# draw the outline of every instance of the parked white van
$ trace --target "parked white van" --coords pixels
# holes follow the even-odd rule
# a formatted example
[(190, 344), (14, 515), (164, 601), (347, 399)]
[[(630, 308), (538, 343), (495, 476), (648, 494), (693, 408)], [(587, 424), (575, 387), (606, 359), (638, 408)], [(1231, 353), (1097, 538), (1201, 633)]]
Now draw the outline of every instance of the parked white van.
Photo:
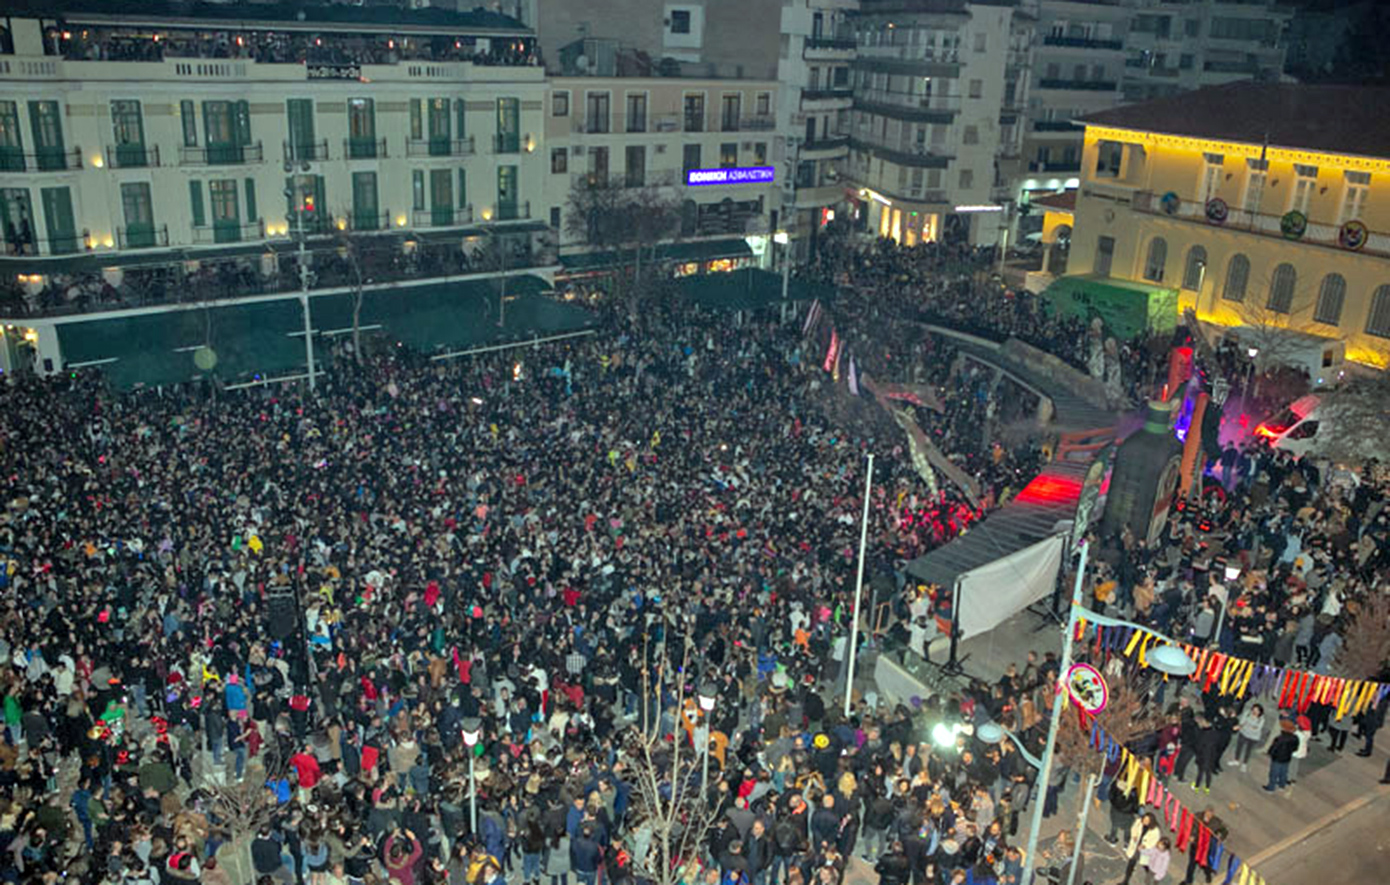
[(1311, 394), (1299, 398), (1256, 427), (1255, 434), (1267, 440), (1271, 446), (1301, 456), (1315, 450), (1318, 444), (1319, 437), (1326, 440), (1332, 431), (1328, 417), (1320, 413), (1321, 399), (1316, 395)]

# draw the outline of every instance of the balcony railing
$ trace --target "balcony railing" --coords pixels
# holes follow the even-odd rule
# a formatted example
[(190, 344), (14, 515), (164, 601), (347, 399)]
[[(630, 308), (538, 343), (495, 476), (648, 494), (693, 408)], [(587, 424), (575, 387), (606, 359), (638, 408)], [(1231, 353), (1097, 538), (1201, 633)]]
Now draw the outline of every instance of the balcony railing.
[(869, 91), (854, 97), (854, 109), (895, 119), (919, 122), (948, 122), (960, 109), (960, 96), (946, 95), (921, 96), (902, 93), (888, 93), (880, 91)]
[(118, 243), (120, 249), (136, 249), (166, 247), (170, 244), (167, 225), (161, 225), (157, 227), (152, 225), (131, 225), (117, 229)]
[(531, 218), (530, 201), (522, 203), (498, 203), (493, 220), (500, 221), (526, 220)]
[(350, 160), (355, 159), (375, 159), (388, 157), (386, 138), (346, 138), (344, 142), (344, 157)]
[(849, 144), (850, 136), (846, 134), (832, 134), (818, 139), (804, 142), (801, 147), (801, 151), (822, 151), (845, 147)]
[(623, 186), (628, 188), (663, 187), (672, 187), (681, 183), (681, 174), (671, 170), (646, 171), (640, 176), (625, 174), (621, 179)]
[[(1341, 245), (1341, 226), (1336, 224), (1309, 222), (1302, 236), (1293, 239), (1284, 233), (1283, 215), (1262, 213), (1229, 207), (1225, 221), (1217, 225), (1208, 218), (1206, 206), (1195, 200), (1184, 199), (1165, 206), (1160, 195), (1148, 190), (1133, 193), (1131, 205), (1134, 210), (1143, 213), (1202, 225), (1217, 230), (1230, 230), (1254, 234), (1280, 240), (1287, 244), (1302, 243), (1351, 252)], [(1368, 233), (1366, 244), (1354, 254), (1390, 257), (1390, 232), (1373, 232)]]
[(352, 231), (363, 232), (386, 230), (391, 227), (391, 214), (389, 210), (379, 213), (350, 211), (342, 219), (345, 224), (345, 228)]
[(855, 150), (864, 151), (898, 165), (921, 168), (946, 168), (951, 158), (945, 155), (932, 153), (924, 147), (916, 147), (905, 149), (880, 145), (858, 138), (851, 138), (851, 145)]
[(802, 89), (801, 98), (806, 101), (811, 101), (853, 98), (853, 88), (846, 85), (833, 87), (813, 89)]
[(1033, 122), (1033, 127), (1034, 131), (1043, 132), (1077, 132), (1082, 131), (1082, 127), (1070, 121), (1064, 120), (1038, 120)]
[(263, 159), (263, 149), (260, 141), (251, 144), (241, 145), (218, 145), (202, 147), (194, 146), (184, 146), (180, 148), (180, 165), (238, 165), (260, 163)]
[(453, 209), (446, 208), (423, 210), (415, 210), (412, 215), (413, 225), (418, 228), (435, 228), (458, 227), (473, 223), (473, 209), (471, 204)]
[[(0, 302), (0, 316), (59, 316), (164, 304), (192, 304), (273, 295), (284, 297), (301, 290), (294, 249), (277, 248), (268, 275), (265, 262), (270, 253), (264, 250), (226, 254), (211, 251), (201, 255), (197, 271), (191, 271), (186, 252), (176, 247), (143, 254), (139, 266), (127, 266), (123, 280), (101, 298), (86, 294), (103, 291), (102, 270), (86, 267), (86, 232), (67, 236), (52, 244), (46, 239), (10, 247), (9, 257), (32, 256), (39, 260), (26, 262), (24, 272), (45, 275), (47, 286), (36, 295)], [(352, 286), (359, 276), (377, 287), (407, 280), (427, 280), (487, 272), (492, 268), (472, 261), (459, 248), (457, 240), (417, 241), (412, 252), (416, 260), (399, 261), (400, 249), (410, 236), (409, 230), (399, 229), (380, 235), (382, 244), (394, 246), (361, 252), (358, 271), (328, 243), (315, 249), (311, 291)], [(506, 263), (509, 271), (555, 264), (554, 250), (531, 246), (528, 233), (525, 246), (512, 250)], [(214, 242), (209, 227), (199, 241)], [(246, 237), (261, 233), (253, 225)]]
[(1209, 72), (1255, 75), (1259, 73), (1261, 68), (1258, 63), (1244, 60), (1234, 61), (1212, 60), (1203, 63), (1203, 70)]
[(776, 119), (770, 115), (738, 118), (732, 117), (721, 117), (721, 131), (727, 132), (748, 131), (766, 131), (776, 128)]
[(258, 220), (246, 223), (215, 224), (193, 228), (193, 241), (197, 244), (220, 244), (260, 240), (265, 238), (263, 223)]
[(1123, 49), (1123, 42), (1119, 40), (1051, 35), (1046, 35), (1043, 40), (1044, 45), (1067, 47), (1118, 50)]
[(329, 159), (328, 145), (326, 139), (317, 142), (297, 143), (287, 141), (282, 143), (284, 161), (291, 163), (299, 163), (313, 161), (321, 161)]
[(804, 44), (806, 49), (815, 50), (854, 50), (857, 42), (851, 37), (807, 37)]
[(519, 133), (499, 133), (493, 135), (493, 153), (506, 154), (519, 153), (521, 150), (521, 138)]
[(590, 134), (608, 134), (613, 131), (612, 122), (609, 116), (590, 118), (577, 122), (574, 128), (578, 132)]
[(156, 167), (160, 166), (160, 153), (157, 145), (126, 144), (106, 147), (106, 163), (112, 168), (137, 168)]
[(1080, 171), (1080, 159), (1069, 161), (1063, 160), (1046, 162), (1032, 161), (1028, 162), (1028, 171), (1033, 172), (1047, 172), (1068, 173)]
[(1115, 91), (1119, 85), (1116, 81), (1102, 80), (1085, 80), (1050, 78), (1041, 78), (1038, 83), (1039, 88), (1046, 89), (1072, 90), (1083, 91)]
[(431, 138), (427, 139), (407, 139), (406, 144), (406, 157), (453, 157), (470, 156), (475, 153), (475, 144), (474, 137), (470, 136), (460, 139)]
[(82, 168), (80, 148), (66, 149), (39, 149), (32, 153), (24, 153), (21, 149), (9, 148), (0, 148), (0, 172), (40, 172), (74, 170)]

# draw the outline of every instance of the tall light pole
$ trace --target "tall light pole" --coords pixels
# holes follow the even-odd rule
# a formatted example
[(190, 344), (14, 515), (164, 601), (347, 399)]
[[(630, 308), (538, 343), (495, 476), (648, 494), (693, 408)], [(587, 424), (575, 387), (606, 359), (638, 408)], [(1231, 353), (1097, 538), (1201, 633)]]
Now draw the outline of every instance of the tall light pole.
[[(1054, 701), (1042, 759), (1034, 763), (1039, 770), (1032, 799), (1033, 807), (1020, 885), (1031, 885), (1036, 865), (1037, 846), (1042, 824), (1046, 793), (1054, 761), (1057, 736), (1069, 693), (1060, 682), (1053, 687)], [(1073, 643), (1078, 618), (1084, 616), (1091, 623), (1113, 626), (1127, 626), (1154, 632), (1135, 624), (1102, 616), (1082, 606), (1082, 589), (1089, 545), (1083, 542), (1080, 548), (1080, 555), (1058, 673), (1061, 679), (1073, 664)], [(1174, 643), (1151, 650), (1146, 657), (1149, 667), (1169, 675), (1185, 676), (1195, 672), (1196, 666)], [(997, 743), (1007, 732), (982, 727), (981, 741)], [(1072, 867), (1074, 872), (1084, 831), (1078, 832)], [(1168, 639), (1158, 634), (1152, 634), (1161, 639)]]
[(461, 721), (462, 736), (468, 757), (469, 767), (469, 808), (470, 830), (471, 834), (477, 834), (477, 787), (475, 765), (475, 748), (481, 736), (481, 721), (475, 717), (468, 717)]
[[(286, 188), (286, 195), (290, 200), (295, 212), (295, 223), (298, 242), (298, 258), (300, 282), (300, 301), (303, 319), (303, 332), (305, 344), (308, 385), (311, 392), (316, 389), (316, 370), (309, 293), (310, 272), (307, 263), (306, 231), (304, 226), (305, 196), (297, 190), (292, 177), (290, 186)], [(302, 169), (306, 174), (311, 168), (307, 160), (302, 163)], [(292, 163), (286, 162), (286, 173), (292, 172), (293, 168)], [(315, 212), (321, 207), (315, 206)]]
[(874, 455), (870, 452), (867, 456), (867, 468), (858, 563), (855, 591), (852, 609), (851, 635), (846, 657), (846, 683), (844, 707), (844, 713), (846, 717), (850, 715), (852, 704), (854, 672), (856, 657), (865, 560), (868, 524), (874, 467)]
[(705, 683), (699, 688), (697, 698), (702, 717), (704, 731), (701, 791), (704, 799), (708, 802), (708, 783), (710, 748), (712, 733), (711, 716), (716, 704), (716, 691), (712, 685)]

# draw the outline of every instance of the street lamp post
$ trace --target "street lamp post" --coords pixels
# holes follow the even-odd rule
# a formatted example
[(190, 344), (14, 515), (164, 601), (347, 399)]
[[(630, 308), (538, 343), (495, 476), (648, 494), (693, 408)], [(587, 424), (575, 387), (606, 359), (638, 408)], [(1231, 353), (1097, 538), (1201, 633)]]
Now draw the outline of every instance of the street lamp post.
[(710, 718), (716, 702), (716, 691), (712, 685), (705, 683), (699, 688), (697, 698), (704, 729), (701, 791), (707, 802), (709, 763), (711, 736), (712, 732)]
[(854, 674), (862, 592), (870, 501), (873, 481), (874, 455), (870, 452), (867, 456), (867, 468), (858, 565), (852, 613), (851, 633), (846, 658), (846, 686), (844, 708), (844, 714), (848, 718), (851, 712)]
[(469, 767), (469, 807), (470, 833), (477, 834), (477, 806), (476, 802), (477, 788), (475, 765), (475, 748), (481, 736), (481, 721), (475, 717), (468, 717), (461, 721), (462, 735), (468, 757)]
[[(1038, 840), (1042, 825), (1046, 791), (1054, 762), (1056, 741), (1068, 694), (1061, 684), (1054, 686), (1054, 699), (1050, 722), (1042, 758), (1035, 764), (1039, 771), (1033, 798), (1034, 803), (1020, 885), (1031, 885), (1035, 869)], [(1082, 607), (1082, 588), (1088, 556), (1089, 545), (1083, 542), (1073, 588), (1072, 602), (1064, 636), (1062, 654), (1058, 673), (1061, 678), (1072, 666), (1074, 639), (1078, 618), (1085, 616), (1089, 622), (1105, 625), (1139, 627), (1132, 623), (1105, 617)], [(1148, 654), (1147, 660), (1150, 667), (1166, 674), (1184, 676), (1195, 672), (1196, 666), (1176, 645), (1159, 646)], [(1077, 836), (1076, 855), (1079, 855), (1081, 841), (1085, 834), (1082, 830)], [(995, 743), (1002, 738), (1003, 729), (993, 734)], [(1072, 870), (1076, 868), (1074, 855)], [(1161, 639), (1168, 638), (1155, 634)]]

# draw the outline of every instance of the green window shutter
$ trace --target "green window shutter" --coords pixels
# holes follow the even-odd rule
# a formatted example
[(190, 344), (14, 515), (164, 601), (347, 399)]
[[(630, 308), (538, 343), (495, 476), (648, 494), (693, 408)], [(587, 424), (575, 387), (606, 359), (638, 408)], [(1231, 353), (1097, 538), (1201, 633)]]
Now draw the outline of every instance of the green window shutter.
[(325, 194), (324, 175), (315, 175), (313, 181), (315, 209), (316, 216), (321, 219), (323, 224), (327, 224), (328, 216)]
[(425, 199), (424, 171), (418, 170), (412, 170), (412, 181), (413, 209), (418, 211), (426, 209)]
[(189, 181), (190, 196), (193, 224), (196, 228), (206, 225), (206, 217), (202, 190), (200, 181)]
[(295, 148), (301, 149), (310, 147), (314, 141), (314, 128), (313, 107), (311, 99), (288, 99), (286, 103), (290, 144)]
[(183, 143), (185, 147), (193, 147), (197, 145), (197, 133), (195, 111), (195, 106), (193, 100), (180, 100), (180, 114), (182, 127)]
[(245, 146), (251, 143), (251, 129), (249, 115), (249, 103), (245, 100), (240, 100), (235, 103), (234, 120), (234, 144)]
[(418, 141), (423, 138), (423, 129), (422, 100), (418, 99), (411, 99), (409, 103), (410, 113), (410, 138)]
[(249, 177), (245, 179), (246, 211), (248, 221), (255, 221), (258, 217), (254, 178)]
[(465, 102), (460, 98), (455, 101), (456, 125), (456, 138), (461, 141), (466, 137), (465, 118)]
[(465, 208), (468, 204), (467, 198), (466, 177), (466, 170), (460, 169), (458, 173), (458, 188), (457, 199), (459, 208)]

